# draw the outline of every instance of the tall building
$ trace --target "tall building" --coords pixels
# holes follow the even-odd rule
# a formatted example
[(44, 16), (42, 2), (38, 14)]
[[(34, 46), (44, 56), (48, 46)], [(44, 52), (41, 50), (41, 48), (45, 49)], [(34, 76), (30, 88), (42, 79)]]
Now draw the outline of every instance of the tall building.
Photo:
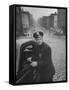
[(23, 34), (27, 34), (32, 26), (34, 22), (32, 15), (28, 12), (26, 11), (22, 11), (21, 15), (22, 21), (22, 29), (23, 27), (22, 32)]
[(50, 27), (55, 28), (59, 27), (58, 26), (57, 21), (57, 15), (58, 17), (57, 13), (53, 13), (55, 14), (51, 14), (50, 17)]
[(51, 14), (50, 16), (43, 16), (43, 17), (39, 19), (39, 24), (42, 24), (40, 25), (46, 29), (46, 30), (50, 30), (50, 28), (57, 28), (57, 13), (53, 13), (55, 14)]
[(50, 28), (50, 20), (49, 16), (43, 16), (43, 17), (39, 19), (38, 23), (47, 30)]
[(27, 33), (30, 26), (29, 20), (30, 22), (30, 16), (29, 12), (24, 12), (26, 11), (22, 12), (21, 17), (22, 15), (21, 19), (22, 17), (22, 29), (23, 27), (22, 32), (23, 34)]
[(63, 30), (63, 33), (66, 34), (66, 10), (64, 9), (58, 9), (58, 27)]
[(19, 7), (17, 7), (16, 14), (16, 28), (17, 34), (22, 35), (26, 35), (27, 34), (29, 29), (30, 29), (30, 26), (31, 28), (34, 22), (32, 15), (31, 16), (30, 12), (24, 11), (22, 7), (22, 9)]
[(21, 14), (21, 9), (22, 8), (18, 7), (16, 9), (16, 35), (20, 35), (22, 31), (22, 27)]

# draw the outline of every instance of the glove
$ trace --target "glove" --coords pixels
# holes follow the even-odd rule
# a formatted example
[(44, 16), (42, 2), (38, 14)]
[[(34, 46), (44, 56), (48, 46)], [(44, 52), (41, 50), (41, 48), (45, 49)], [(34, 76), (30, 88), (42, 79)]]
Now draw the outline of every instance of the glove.
[(34, 61), (30, 64), (32, 67), (35, 67), (39, 64), (35, 61)]

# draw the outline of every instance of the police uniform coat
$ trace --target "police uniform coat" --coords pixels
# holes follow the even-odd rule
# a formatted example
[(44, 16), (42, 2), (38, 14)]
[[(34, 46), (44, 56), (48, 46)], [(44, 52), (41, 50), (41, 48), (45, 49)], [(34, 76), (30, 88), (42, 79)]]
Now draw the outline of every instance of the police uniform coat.
[[(54, 76), (55, 72), (54, 66), (52, 62), (51, 52), (51, 48), (44, 42), (43, 41), (42, 45), (39, 45), (33, 41), (30, 41), (26, 43), (21, 46), (20, 51), (20, 57), (19, 68), (19, 72), (17, 78), (17, 82), (20, 83), (27, 83), (42, 82), (40, 83), (45, 82), (52, 82), (53, 74)], [(28, 57), (32, 57), (32, 61), (37, 61), (38, 64), (37, 67), (34, 68), (31, 66), (30, 65), (31, 62), (28, 62), (27, 59)], [(28, 68), (25, 70), (27, 71), (23, 73), (23, 69), (26, 68)], [(35, 75), (34, 73), (35, 71)], [(26, 76), (25, 74), (26, 72)]]

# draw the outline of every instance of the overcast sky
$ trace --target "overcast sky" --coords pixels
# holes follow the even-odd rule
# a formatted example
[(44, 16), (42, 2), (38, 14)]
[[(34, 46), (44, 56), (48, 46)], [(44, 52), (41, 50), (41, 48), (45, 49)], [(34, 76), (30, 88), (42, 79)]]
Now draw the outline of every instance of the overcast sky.
[(44, 16), (48, 16), (53, 13), (57, 12), (57, 9), (47, 8), (35, 8), (27, 7), (23, 7), (24, 11), (28, 11), (32, 14), (34, 19), (36, 20), (41, 17)]

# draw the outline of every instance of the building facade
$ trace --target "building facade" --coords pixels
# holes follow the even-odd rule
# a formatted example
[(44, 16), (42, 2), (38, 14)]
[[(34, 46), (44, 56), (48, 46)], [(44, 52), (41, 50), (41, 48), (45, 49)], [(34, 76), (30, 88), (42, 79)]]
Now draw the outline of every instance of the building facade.
[(43, 16), (39, 21), (40, 24), (41, 22), (41, 26), (45, 28), (46, 30), (50, 30), (50, 28), (57, 28), (57, 13), (53, 13), (55, 14), (51, 14), (50, 16)]
[(25, 11), (19, 7), (17, 7), (16, 14), (16, 31), (17, 35), (26, 35), (32, 26), (34, 22), (32, 15), (31, 16), (30, 12)]
[(66, 9), (58, 9), (58, 27), (63, 30), (63, 34), (66, 34)]

